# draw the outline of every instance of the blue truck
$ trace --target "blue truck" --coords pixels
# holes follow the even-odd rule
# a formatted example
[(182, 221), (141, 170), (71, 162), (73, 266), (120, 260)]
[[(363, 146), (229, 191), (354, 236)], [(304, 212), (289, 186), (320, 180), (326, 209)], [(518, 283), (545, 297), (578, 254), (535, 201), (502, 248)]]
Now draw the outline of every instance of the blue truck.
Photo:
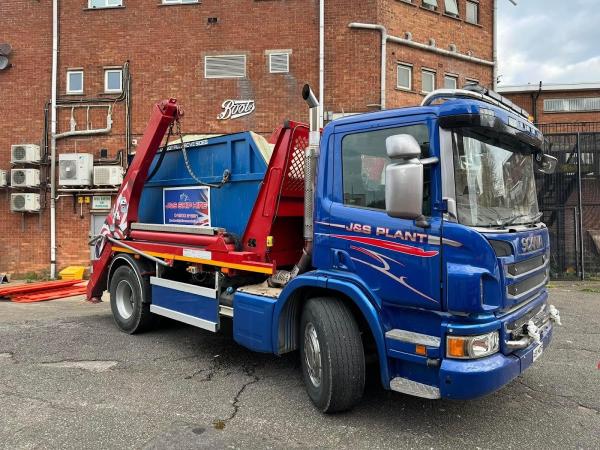
[(320, 411), (328, 413), (350, 409), (363, 395), (367, 364), (376, 365), (383, 388), (428, 399), (473, 399), (499, 390), (529, 367), (550, 344), (554, 323), (560, 323), (559, 311), (548, 303), (549, 236), (538, 209), (535, 173), (552, 173), (557, 161), (543, 153), (543, 135), (529, 120), (526, 112), (498, 94), (480, 86), (431, 92), (419, 106), (348, 116), (318, 128), (316, 99), (307, 85), (302, 93), (310, 108), (310, 126), (288, 121), (267, 140), (249, 132), (184, 142), (159, 149), (161, 137), (179, 127), (180, 113), (173, 100), (158, 105), (101, 235), (96, 240), (97, 259), (87, 293), (92, 300), (108, 289), (115, 322), (120, 329), (131, 334), (148, 329), (159, 315), (217, 332), (223, 320), (232, 320), (233, 340), (251, 350), (276, 354), (298, 351), (308, 396)]

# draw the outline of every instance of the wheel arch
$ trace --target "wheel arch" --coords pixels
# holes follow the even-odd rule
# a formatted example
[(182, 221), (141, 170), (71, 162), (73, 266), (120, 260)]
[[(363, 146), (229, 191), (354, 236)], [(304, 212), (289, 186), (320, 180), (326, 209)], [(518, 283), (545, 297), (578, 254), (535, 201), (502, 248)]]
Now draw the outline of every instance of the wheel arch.
[[(320, 297), (337, 297), (346, 301), (362, 333), (365, 333), (366, 341), (374, 344), (381, 376), (381, 381), (385, 388), (389, 386), (386, 348), (384, 338), (384, 332), (379, 319), (379, 315), (373, 303), (360, 287), (351, 282), (312, 275), (304, 275), (295, 279), (283, 290), (282, 295), (287, 291), (287, 295), (280, 296), (273, 314), (273, 353), (278, 354), (283, 354), (297, 349), (299, 345), (299, 325), (303, 306), (309, 298)], [(308, 279), (300, 281), (303, 277)]]
[(124, 266), (129, 266), (135, 273), (139, 284), (140, 290), (143, 294), (143, 303), (150, 303), (150, 298), (148, 294), (147, 289), (142, 281), (145, 276), (155, 273), (154, 267), (149, 263), (145, 261), (137, 259), (126, 253), (118, 253), (113, 258), (108, 269), (107, 280), (107, 290), (110, 291), (110, 285), (112, 277), (117, 268)]

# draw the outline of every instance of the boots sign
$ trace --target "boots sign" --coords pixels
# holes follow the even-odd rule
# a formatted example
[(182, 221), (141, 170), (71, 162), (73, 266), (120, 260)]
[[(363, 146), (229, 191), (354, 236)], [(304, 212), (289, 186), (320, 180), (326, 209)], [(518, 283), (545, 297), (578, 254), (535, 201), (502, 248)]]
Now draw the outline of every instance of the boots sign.
[(223, 102), (221, 106), (223, 110), (217, 117), (218, 120), (227, 120), (239, 118), (250, 114), (255, 111), (255, 100), (236, 100), (228, 99)]

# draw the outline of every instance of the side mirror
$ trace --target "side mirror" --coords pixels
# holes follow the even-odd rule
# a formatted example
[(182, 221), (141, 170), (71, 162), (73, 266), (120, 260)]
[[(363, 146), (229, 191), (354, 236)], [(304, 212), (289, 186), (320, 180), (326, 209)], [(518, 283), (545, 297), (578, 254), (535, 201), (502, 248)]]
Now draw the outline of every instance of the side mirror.
[(548, 174), (552, 174), (555, 172), (557, 164), (557, 158), (544, 154), (540, 153), (535, 154), (534, 158), (536, 166), (537, 171), (541, 173)]
[(402, 134), (388, 137), (386, 141), (387, 156), (394, 161), (386, 167), (386, 176), (385, 197), (387, 214), (392, 217), (411, 219), (422, 218), (423, 186), (423, 164), (417, 159), (421, 154), (421, 149), (416, 139), (412, 135)]

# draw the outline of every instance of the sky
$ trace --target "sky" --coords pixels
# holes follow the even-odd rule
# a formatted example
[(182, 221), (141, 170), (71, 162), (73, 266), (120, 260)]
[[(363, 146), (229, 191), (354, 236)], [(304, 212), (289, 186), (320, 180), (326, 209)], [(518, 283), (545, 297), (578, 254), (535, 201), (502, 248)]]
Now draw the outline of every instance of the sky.
[(500, 86), (545, 82), (552, 83), (600, 82), (600, 7), (600, 0), (516, 0), (519, 6), (515, 6), (508, 0), (498, 0), (498, 53)]

